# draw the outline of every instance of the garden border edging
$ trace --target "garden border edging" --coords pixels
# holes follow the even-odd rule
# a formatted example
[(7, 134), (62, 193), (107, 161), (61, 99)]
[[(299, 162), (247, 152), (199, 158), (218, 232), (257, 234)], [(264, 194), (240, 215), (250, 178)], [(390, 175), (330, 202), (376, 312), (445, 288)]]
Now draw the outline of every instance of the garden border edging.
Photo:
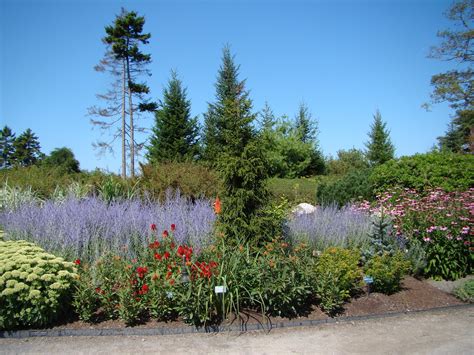
[(341, 323), (374, 319), (386, 318), (415, 313), (424, 313), (434, 311), (469, 308), (474, 306), (474, 304), (462, 304), (460, 305), (444, 306), (418, 310), (409, 310), (398, 312), (394, 312), (364, 315), (358, 316), (350, 316), (331, 318), (316, 320), (294, 320), (279, 322), (271, 324), (269, 328), (260, 323), (238, 326), (226, 326), (198, 328), (191, 326), (184, 327), (132, 328), (89, 329), (52, 329), (30, 330), (0, 331), (0, 338), (4, 338), (17, 339), (33, 337), (92, 336), (143, 336), (166, 335), (173, 335), (197, 333), (239, 332), (259, 330), (264, 330), (269, 331), (273, 329), (313, 326), (335, 323)]

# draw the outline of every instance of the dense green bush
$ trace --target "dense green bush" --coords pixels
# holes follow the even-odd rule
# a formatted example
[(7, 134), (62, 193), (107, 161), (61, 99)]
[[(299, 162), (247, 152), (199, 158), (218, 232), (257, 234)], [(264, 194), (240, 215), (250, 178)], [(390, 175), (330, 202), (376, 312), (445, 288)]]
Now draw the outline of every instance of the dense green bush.
[(73, 264), (55, 256), (47, 253), (39, 247), (24, 241), (0, 241), (0, 329), (10, 329), (20, 327), (44, 326), (58, 319), (67, 306), (72, 290), (72, 285), (77, 275)]
[(189, 196), (199, 197), (203, 196), (212, 198), (216, 196), (219, 190), (220, 184), (216, 173), (211, 169), (197, 163), (189, 162), (172, 162), (168, 163), (162, 163), (158, 165), (142, 165), (142, 176), (139, 183), (140, 188), (150, 194), (155, 198), (163, 198), (168, 188), (175, 189), (179, 189), (182, 195)]
[(432, 152), (424, 154), (418, 154), (401, 158), (387, 162), (375, 168), (370, 178), (375, 190), (383, 192), (395, 186), (414, 189), (421, 193), (432, 188), (441, 188), (447, 191), (460, 190), (465, 190), (470, 187), (474, 187), (474, 156), (469, 154), (461, 154)]
[(334, 181), (320, 184), (316, 193), (316, 199), (318, 203), (326, 205), (335, 204), (339, 206), (343, 206), (350, 202), (361, 200), (371, 200), (373, 197), (373, 187), (369, 180), (369, 177), (371, 173), (371, 169), (363, 169), (359, 170), (354, 170)]
[(388, 252), (381, 255), (377, 255), (368, 261), (364, 269), (366, 275), (373, 277), (373, 291), (389, 294), (397, 292), (401, 287), (401, 281), (404, 275), (408, 272), (410, 265), (401, 252), (397, 252), (391, 256)]
[(323, 310), (331, 314), (338, 311), (342, 305), (360, 285), (362, 274), (361, 270), (358, 266), (360, 258), (360, 253), (356, 250), (332, 247), (325, 250), (321, 255), (317, 263), (315, 274), (315, 292), (320, 301), (320, 305)]

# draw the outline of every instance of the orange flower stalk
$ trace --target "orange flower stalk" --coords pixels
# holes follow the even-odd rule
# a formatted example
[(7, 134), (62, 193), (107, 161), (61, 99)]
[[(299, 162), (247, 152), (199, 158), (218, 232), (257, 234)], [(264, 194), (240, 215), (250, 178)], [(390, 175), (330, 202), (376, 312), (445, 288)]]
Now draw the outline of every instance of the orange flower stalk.
[(219, 197), (216, 197), (216, 199), (214, 203), (214, 208), (215, 214), (220, 214), (221, 212), (221, 203)]

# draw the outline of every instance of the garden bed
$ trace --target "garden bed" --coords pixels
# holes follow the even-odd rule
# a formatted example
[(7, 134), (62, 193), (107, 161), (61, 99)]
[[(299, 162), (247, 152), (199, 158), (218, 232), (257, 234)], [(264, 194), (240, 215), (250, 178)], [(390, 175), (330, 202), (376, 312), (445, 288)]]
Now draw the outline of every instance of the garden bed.
[[(412, 277), (405, 277), (401, 291), (391, 295), (386, 295), (379, 293), (364, 294), (352, 299), (344, 305), (344, 308), (334, 319), (357, 316), (367, 316), (403, 312), (414, 311), (466, 304), (457, 298), (434, 287), (424, 280), (419, 280)], [(290, 319), (278, 317), (265, 317), (262, 322), (262, 316), (257, 313), (241, 312), (244, 317), (242, 321), (245, 325), (261, 323), (263, 328), (270, 328), (272, 325), (290, 321), (303, 321), (319, 320), (323, 321), (332, 318), (315, 306), (311, 313), (306, 316), (295, 319)], [(53, 330), (72, 329), (122, 329), (127, 327), (123, 321), (117, 320), (105, 320), (92, 323), (88, 323), (75, 319), (70, 319), (62, 324), (52, 327)], [(168, 322), (160, 322), (153, 320), (145, 320), (140, 324), (133, 327), (146, 329), (157, 328), (169, 328), (171, 334), (173, 328), (193, 327), (180, 320), (176, 320)], [(223, 327), (241, 325), (239, 321), (230, 319), (226, 322), (224, 322)]]

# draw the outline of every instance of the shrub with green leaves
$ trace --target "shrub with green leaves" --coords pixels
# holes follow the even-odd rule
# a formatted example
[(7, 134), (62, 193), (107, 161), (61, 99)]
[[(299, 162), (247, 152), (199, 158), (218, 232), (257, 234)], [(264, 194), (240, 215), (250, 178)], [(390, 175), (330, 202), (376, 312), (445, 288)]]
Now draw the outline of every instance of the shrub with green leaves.
[(462, 285), (454, 289), (453, 294), (463, 301), (471, 303), (474, 303), (474, 279), (470, 279), (462, 284)]
[(410, 263), (405, 258), (402, 252), (397, 252), (392, 255), (386, 252), (382, 255), (376, 255), (368, 261), (364, 268), (365, 274), (372, 277), (374, 281), (372, 286), (373, 291), (388, 294), (394, 293), (400, 290), (402, 278), (406, 275), (410, 268)]
[(375, 168), (370, 178), (375, 190), (384, 192), (396, 186), (404, 188), (414, 189), (421, 193), (434, 188), (441, 188), (446, 191), (465, 190), (474, 185), (474, 155), (468, 154), (461, 154), (432, 152), (430, 153), (402, 157), (398, 159), (389, 161)]
[(76, 271), (73, 263), (64, 261), (63, 259), (47, 253), (41, 248), (31, 243), (24, 241), (0, 241), (0, 329), (12, 329), (20, 327), (35, 327), (47, 325), (58, 319), (67, 306), (72, 290), (72, 285), (77, 277)]
[(328, 205), (335, 204), (339, 206), (343, 206), (351, 202), (363, 200), (371, 200), (373, 197), (373, 187), (369, 180), (369, 177), (371, 173), (371, 169), (352, 170), (346, 175), (334, 181), (320, 184), (316, 193), (316, 199), (319, 204)]
[(348, 298), (361, 286), (362, 272), (358, 265), (360, 258), (360, 251), (352, 249), (345, 249), (336, 247), (332, 247), (325, 250), (320, 256), (315, 269), (315, 292), (320, 302), (321, 309), (330, 314), (337, 312)]

